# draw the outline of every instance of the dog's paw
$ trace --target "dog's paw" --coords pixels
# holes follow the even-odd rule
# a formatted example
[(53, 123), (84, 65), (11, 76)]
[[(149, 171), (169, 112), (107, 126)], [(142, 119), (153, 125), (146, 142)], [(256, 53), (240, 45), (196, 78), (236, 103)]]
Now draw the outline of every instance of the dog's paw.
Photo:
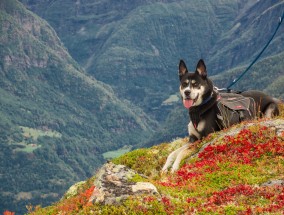
[(161, 170), (159, 173), (160, 177), (162, 177), (168, 174), (168, 170)]
[(179, 166), (179, 164), (177, 167), (174, 165), (173, 165), (170, 172), (172, 173), (170, 174), (174, 174), (177, 170), (178, 172)]
[(165, 164), (162, 169), (161, 172), (163, 174), (169, 173), (168, 172), (169, 167), (170, 169), (170, 165), (167, 165)]

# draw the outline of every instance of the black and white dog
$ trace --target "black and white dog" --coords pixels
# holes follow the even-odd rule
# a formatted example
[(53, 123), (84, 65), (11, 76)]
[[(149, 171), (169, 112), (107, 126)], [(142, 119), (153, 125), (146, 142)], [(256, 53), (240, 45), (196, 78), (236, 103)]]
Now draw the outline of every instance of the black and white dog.
[[(237, 95), (238, 94), (232, 94), (232, 96), (246, 99), (250, 98), (253, 102), (254, 106), (247, 107), (248, 111), (250, 112), (249, 117), (244, 117), (241, 120), (239, 115), (235, 121), (229, 117), (225, 117), (228, 120), (232, 120), (228, 123), (224, 123), (224, 114), (221, 117), (220, 104), (220, 95), (216, 89), (215, 91), (212, 81), (207, 76), (206, 66), (203, 60), (200, 59), (196, 67), (195, 73), (189, 72), (184, 61), (182, 59), (179, 64), (180, 92), (183, 102), (184, 107), (189, 110), (190, 119), (191, 119), (188, 125), (189, 139), (191, 143), (202, 138), (215, 131), (218, 131), (229, 125), (235, 124), (243, 120), (251, 119), (257, 116), (262, 116), (270, 118), (274, 116), (279, 115), (279, 111), (277, 103), (273, 98), (259, 91), (247, 91)], [(188, 153), (188, 147), (190, 143), (176, 150), (169, 155), (162, 171), (166, 171), (172, 166), (172, 172), (177, 170), (181, 161)]]

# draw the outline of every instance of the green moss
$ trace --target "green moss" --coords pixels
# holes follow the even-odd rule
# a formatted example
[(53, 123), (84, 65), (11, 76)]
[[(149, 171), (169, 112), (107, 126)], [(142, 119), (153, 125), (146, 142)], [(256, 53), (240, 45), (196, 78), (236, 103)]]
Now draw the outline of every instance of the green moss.
[(224, 213), (227, 215), (233, 215), (241, 213), (241, 212), (245, 211), (245, 208), (242, 206), (231, 205), (227, 205), (225, 206), (224, 207)]
[(128, 181), (133, 182), (140, 182), (145, 181), (145, 178), (138, 174), (133, 175), (130, 179), (129, 177)]

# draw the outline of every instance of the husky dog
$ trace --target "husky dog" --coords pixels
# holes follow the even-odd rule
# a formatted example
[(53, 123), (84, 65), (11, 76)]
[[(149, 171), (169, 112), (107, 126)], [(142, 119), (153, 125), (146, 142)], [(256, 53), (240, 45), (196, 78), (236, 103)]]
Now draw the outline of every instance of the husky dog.
[[(184, 107), (189, 110), (190, 121), (188, 125), (189, 139), (189, 143), (171, 153), (168, 157), (162, 171), (166, 171), (172, 166), (172, 172), (177, 170), (181, 161), (189, 152), (189, 144), (206, 136), (211, 133), (245, 120), (251, 119), (257, 116), (262, 116), (270, 118), (280, 114), (276, 100), (269, 96), (259, 91), (248, 91), (237, 94), (230, 93), (224, 94), (220, 93), (215, 89), (211, 80), (207, 76), (206, 66), (203, 60), (201, 58), (197, 64), (195, 72), (189, 72), (184, 61), (180, 59), (179, 68), (180, 92)], [(222, 100), (222, 97), (227, 98)]]

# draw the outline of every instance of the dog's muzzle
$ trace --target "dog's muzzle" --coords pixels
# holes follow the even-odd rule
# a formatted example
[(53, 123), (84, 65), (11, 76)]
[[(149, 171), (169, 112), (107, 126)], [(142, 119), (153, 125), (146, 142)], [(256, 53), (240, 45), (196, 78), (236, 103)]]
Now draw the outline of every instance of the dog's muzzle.
[(185, 90), (187, 91), (184, 91), (183, 103), (184, 107), (188, 109), (192, 107), (196, 101), (198, 97), (198, 96), (197, 94), (196, 98), (192, 99), (191, 96), (191, 91), (189, 90)]
[(190, 99), (191, 90), (190, 92), (190, 90), (186, 90), (185, 92), (184, 90), (184, 94), (186, 98), (184, 99)]

